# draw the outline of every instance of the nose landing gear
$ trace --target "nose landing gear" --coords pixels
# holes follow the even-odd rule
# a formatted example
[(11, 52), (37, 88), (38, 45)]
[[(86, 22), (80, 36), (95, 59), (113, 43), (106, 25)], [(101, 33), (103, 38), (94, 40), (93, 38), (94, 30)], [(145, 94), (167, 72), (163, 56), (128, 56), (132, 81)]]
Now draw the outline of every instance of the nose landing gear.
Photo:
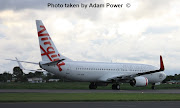
[(155, 88), (155, 83), (153, 83), (151, 87), (152, 90), (156, 89)]

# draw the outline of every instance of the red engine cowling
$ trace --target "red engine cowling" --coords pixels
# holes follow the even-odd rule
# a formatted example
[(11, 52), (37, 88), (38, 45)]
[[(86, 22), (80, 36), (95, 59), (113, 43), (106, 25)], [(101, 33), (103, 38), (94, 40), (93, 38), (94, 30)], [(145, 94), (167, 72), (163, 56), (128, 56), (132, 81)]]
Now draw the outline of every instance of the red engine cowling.
[(132, 86), (141, 87), (149, 85), (148, 84), (148, 79), (147, 78), (142, 76), (137, 76), (139, 77), (136, 77), (132, 80), (130, 80), (130, 85)]

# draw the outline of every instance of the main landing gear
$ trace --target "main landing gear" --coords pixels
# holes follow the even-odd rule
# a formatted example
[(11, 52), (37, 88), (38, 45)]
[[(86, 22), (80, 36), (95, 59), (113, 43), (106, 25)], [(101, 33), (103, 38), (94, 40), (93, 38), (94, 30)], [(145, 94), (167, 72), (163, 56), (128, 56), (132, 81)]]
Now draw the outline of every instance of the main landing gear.
[(118, 84), (113, 84), (112, 86), (112, 90), (120, 90), (120, 85)]
[(153, 83), (151, 89), (154, 90), (155, 88), (155, 83)]
[(89, 89), (96, 89), (97, 87), (96, 83), (92, 82), (89, 86)]
[[(112, 85), (112, 90), (120, 90), (120, 85), (117, 83)], [(96, 89), (97, 88), (97, 84), (93, 82), (91, 82), (89, 86), (89, 89)]]

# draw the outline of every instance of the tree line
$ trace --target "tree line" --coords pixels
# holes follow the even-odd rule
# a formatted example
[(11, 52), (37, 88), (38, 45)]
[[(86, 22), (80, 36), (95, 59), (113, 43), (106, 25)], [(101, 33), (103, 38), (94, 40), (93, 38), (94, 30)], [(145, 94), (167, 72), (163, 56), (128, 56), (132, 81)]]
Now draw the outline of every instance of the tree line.
[(167, 76), (166, 79), (162, 82), (173, 81), (171, 80), (176, 81), (180, 80), (180, 74), (175, 74), (174, 76), (172, 75)]
[(28, 78), (44, 78), (42, 79), (47, 81), (50, 79), (59, 79), (61, 78), (57, 76), (50, 73), (45, 74), (42, 72), (37, 72), (39, 71), (34, 72), (30, 72), (27, 74), (24, 73), (20, 68), (16, 66), (16, 67), (13, 68), (13, 72), (12, 74), (8, 72), (6, 72), (6, 71), (1, 74), (0, 75), (0, 82), (6, 82), (14, 80), (14, 82), (27, 82), (28, 80)]

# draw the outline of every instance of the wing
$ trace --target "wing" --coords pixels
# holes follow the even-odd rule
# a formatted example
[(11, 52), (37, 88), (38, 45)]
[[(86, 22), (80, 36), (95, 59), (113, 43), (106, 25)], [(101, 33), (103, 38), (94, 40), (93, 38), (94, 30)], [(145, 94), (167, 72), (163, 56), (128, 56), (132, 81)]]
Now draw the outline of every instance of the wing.
[(124, 80), (129, 80), (133, 79), (133, 78), (138, 76), (150, 74), (155, 73), (162, 71), (164, 71), (165, 70), (163, 60), (161, 55), (160, 58), (160, 69), (156, 70), (149, 71), (138, 73), (127, 75), (122, 74), (120, 75), (115, 74), (117, 75), (105, 75), (99, 79), (101, 80), (99, 81), (115, 81), (113, 80), (117, 81)]

